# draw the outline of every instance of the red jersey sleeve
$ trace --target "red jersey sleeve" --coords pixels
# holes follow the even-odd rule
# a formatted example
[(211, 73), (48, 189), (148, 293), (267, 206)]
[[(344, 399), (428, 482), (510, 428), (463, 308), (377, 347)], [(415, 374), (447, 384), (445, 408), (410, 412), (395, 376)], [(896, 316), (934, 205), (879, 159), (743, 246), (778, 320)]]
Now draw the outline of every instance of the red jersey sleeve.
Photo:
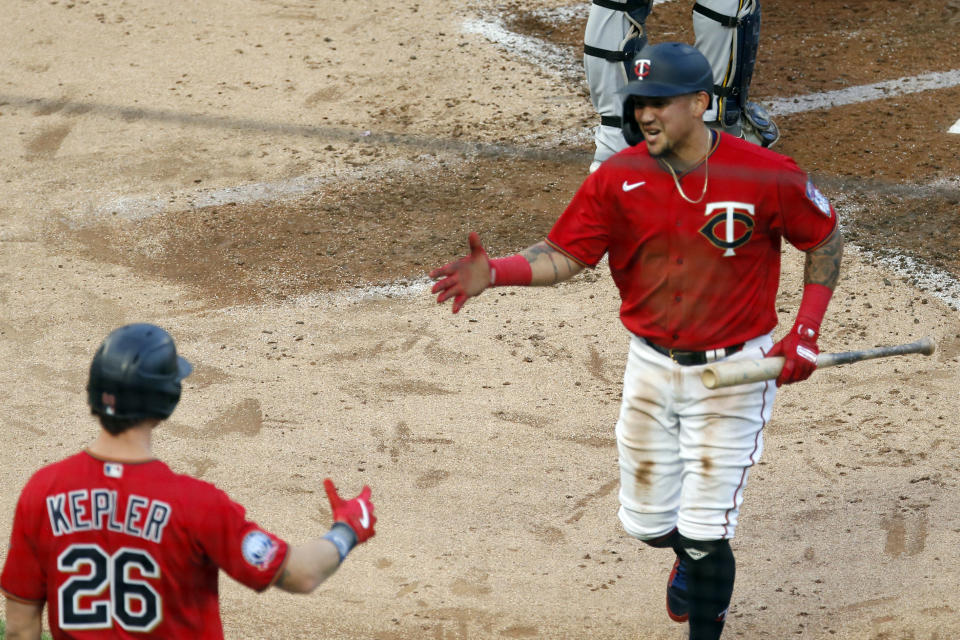
[(45, 515), (42, 510), (43, 500), (30, 499), (32, 482), (27, 484), (18, 501), (15, 513), (9, 549), (3, 571), (0, 575), (0, 590), (14, 599), (26, 602), (42, 602), (46, 600), (46, 575), (34, 543), (38, 540), (41, 518)]
[(791, 160), (783, 180), (779, 181), (780, 191), (782, 234), (793, 246), (802, 251), (807, 251), (816, 247), (829, 237), (837, 225), (837, 214), (827, 198), (820, 192), (806, 173)]
[(608, 249), (610, 232), (610, 215), (600, 215), (603, 210), (602, 197), (604, 172), (597, 171), (590, 175), (580, 187), (567, 207), (555, 223), (547, 237), (547, 242), (581, 264), (592, 267), (598, 263)]
[(246, 518), (244, 507), (233, 501), (221, 490), (213, 488), (212, 503), (206, 512), (198, 514), (199, 542), (206, 554), (226, 573), (239, 582), (257, 591), (263, 590), (272, 585), (286, 561), (289, 546), (286, 542)]

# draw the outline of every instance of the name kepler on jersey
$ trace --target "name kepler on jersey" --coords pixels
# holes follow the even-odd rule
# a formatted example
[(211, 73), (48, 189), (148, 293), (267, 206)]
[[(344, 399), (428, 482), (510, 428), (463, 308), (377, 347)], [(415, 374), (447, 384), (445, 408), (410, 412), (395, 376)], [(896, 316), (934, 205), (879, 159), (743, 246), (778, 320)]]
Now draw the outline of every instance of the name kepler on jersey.
[(89, 490), (85, 489), (46, 496), (46, 505), (53, 535), (58, 536), (85, 531), (106, 529), (157, 543), (162, 541), (163, 532), (172, 517), (172, 509), (167, 503), (133, 494), (128, 495), (126, 505), (119, 505), (118, 495), (115, 490), (97, 488)]

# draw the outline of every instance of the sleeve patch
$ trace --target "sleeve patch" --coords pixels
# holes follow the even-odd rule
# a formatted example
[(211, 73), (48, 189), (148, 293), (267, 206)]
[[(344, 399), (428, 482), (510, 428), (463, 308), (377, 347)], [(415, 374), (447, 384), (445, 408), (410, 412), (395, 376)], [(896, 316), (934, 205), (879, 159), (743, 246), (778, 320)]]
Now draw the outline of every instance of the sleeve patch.
[(818, 189), (809, 178), (806, 184), (806, 197), (828, 218), (832, 217), (832, 212), (829, 201)]
[(242, 553), (245, 561), (249, 564), (261, 570), (267, 569), (273, 560), (278, 550), (279, 546), (271, 537), (262, 531), (254, 530), (247, 533), (242, 542)]

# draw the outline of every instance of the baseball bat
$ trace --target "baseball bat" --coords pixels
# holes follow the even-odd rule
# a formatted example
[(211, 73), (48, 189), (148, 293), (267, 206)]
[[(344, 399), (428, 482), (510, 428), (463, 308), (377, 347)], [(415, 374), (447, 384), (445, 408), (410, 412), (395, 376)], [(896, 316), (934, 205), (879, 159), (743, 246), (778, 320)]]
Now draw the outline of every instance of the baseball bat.
[[(710, 389), (732, 386), (776, 378), (782, 369), (785, 359), (781, 357), (767, 358), (716, 363), (705, 368), (701, 376), (703, 384)], [(877, 347), (872, 349), (830, 353), (819, 353), (817, 360), (817, 369), (877, 358), (916, 353), (927, 355), (934, 353), (936, 346), (932, 338), (926, 337), (911, 343)]]

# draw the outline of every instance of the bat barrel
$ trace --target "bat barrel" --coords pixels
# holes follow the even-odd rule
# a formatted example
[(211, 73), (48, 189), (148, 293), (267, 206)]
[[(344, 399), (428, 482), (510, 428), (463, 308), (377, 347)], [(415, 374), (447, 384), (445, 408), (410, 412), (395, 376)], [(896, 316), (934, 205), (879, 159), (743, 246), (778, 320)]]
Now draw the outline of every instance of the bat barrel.
[(821, 354), (818, 360), (818, 367), (826, 367), (857, 362), (870, 359), (901, 355), (914, 354), (931, 355), (935, 350), (935, 343), (932, 338), (926, 337), (914, 342), (900, 345), (884, 346), (866, 350)]

